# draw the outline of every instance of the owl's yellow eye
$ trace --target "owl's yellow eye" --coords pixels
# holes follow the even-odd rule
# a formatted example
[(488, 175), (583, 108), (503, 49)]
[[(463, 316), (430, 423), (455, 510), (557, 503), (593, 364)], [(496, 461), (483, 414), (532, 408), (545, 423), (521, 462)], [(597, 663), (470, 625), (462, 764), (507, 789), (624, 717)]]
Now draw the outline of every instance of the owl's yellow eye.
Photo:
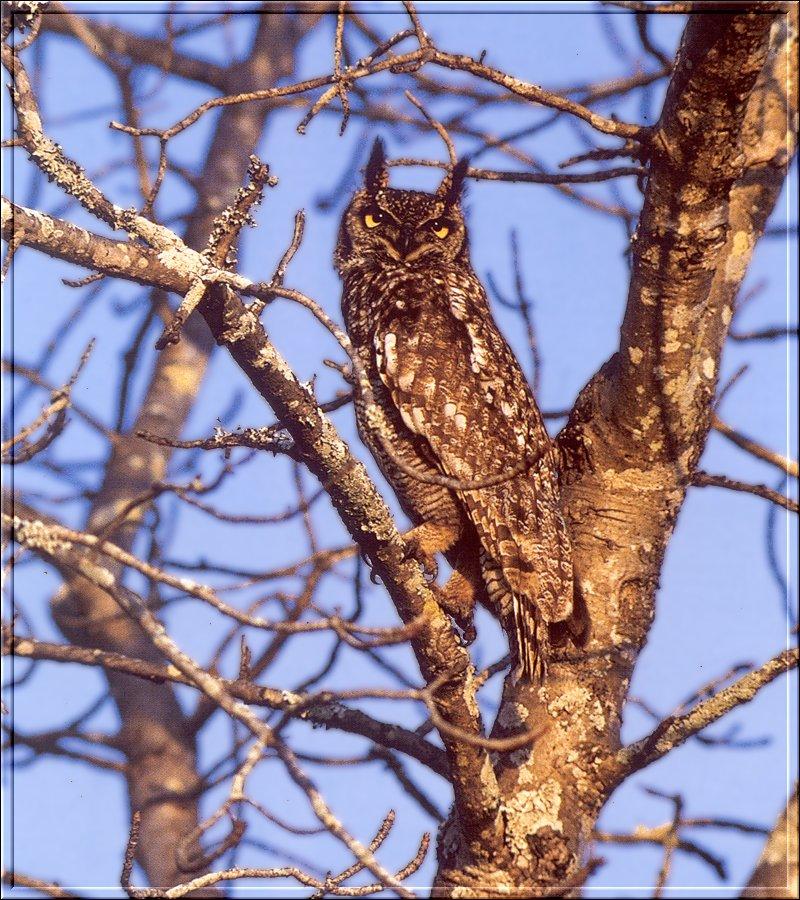
[(449, 226), (440, 220), (434, 220), (430, 226), (435, 236), (440, 239), (444, 239), (449, 234), (450, 230)]
[(385, 217), (383, 213), (377, 210), (374, 210), (364, 215), (364, 222), (367, 228), (372, 229), (378, 227), (384, 221)]

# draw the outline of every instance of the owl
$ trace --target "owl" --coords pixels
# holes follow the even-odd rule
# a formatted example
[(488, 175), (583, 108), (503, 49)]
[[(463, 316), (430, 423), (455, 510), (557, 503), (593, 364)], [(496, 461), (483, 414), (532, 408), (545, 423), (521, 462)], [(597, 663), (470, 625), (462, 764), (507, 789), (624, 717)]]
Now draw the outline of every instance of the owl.
[(470, 640), (475, 602), (484, 604), (502, 621), (520, 674), (530, 680), (543, 678), (552, 635), (573, 616), (573, 580), (570, 542), (561, 510), (554, 451), (535, 401), (513, 353), (492, 318), (485, 290), (470, 265), (467, 230), (460, 204), (466, 166), (462, 161), (449, 173), (435, 193), (390, 189), (383, 143), (379, 138), (371, 151), (363, 183), (342, 215), (334, 261), (343, 282), (342, 309), (347, 331), (371, 388), (372, 398), (357, 396), (355, 404), (358, 429), (413, 525), (406, 540), (430, 573), (436, 573), (435, 556), (443, 553), (453, 571), (445, 586), (435, 588), (437, 599)]

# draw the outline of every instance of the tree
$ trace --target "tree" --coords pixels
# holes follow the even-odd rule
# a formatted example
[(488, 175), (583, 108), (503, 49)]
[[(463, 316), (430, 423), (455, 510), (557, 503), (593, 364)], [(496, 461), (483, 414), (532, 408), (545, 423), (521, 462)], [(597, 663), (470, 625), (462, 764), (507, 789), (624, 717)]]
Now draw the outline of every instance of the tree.
[[(3, 199), (4, 271), (40, 254), (88, 269), (90, 276), (65, 282), (80, 299), (33, 365), (8, 358), (17, 417), (36, 387), (51, 394), (41, 412), (10, 428), (2, 453), (14, 472), (2, 521), (14, 580), (3, 653), (13, 656), (17, 715), (25, 708), (25, 679), (47, 678), (57, 694), (60, 666), (98, 667), (107, 682), (101, 695), (75, 719), (35, 733), (7, 724), (13, 750), (39, 760), (66, 757), (124, 776), (132, 814), (119, 882), (131, 897), (207, 894), (226, 881), (287, 879), (323, 896), (392, 892), (405, 897), (430, 852), (427, 833), (410, 851), (409, 828), (390, 810), (372, 831), (328, 795), (351, 776), (327, 745), (329, 731), (361, 737), (353, 770), (379, 760), (408, 802), (438, 820), (434, 893), (438, 896), (560, 895), (574, 893), (601, 867), (593, 846), (647, 842), (664, 848), (655, 893), (665, 886), (676, 854), (692, 854), (720, 874), (724, 862), (684, 832), (709, 827), (761, 832), (748, 821), (690, 817), (677, 793), (668, 825), (619, 833), (599, 828), (597, 819), (616, 789), (690, 740), (708, 739), (703, 731), (798, 665), (796, 647), (714, 678), (637, 741), (620, 739), (633, 671), (650, 631), (665, 553), (689, 489), (708, 486), (748, 492), (791, 514), (799, 508), (788, 492), (707, 472), (699, 466), (711, 428), (792, 480), (798, 465), (719, 419), (721, 356), (728, 340), (792, 340), (797, 330), (732, 331), (751, 257), (775, 207), (796, 145), (797, 11), (791, 4), (607, 4), (633, 20), (648, 65), (621, 77), (552, 92), (491, 64), (495, 51), (475, 57), (450, 51), (409, 2), (398, 33), (346, 4), (272, 4), (211, 14), (164, 12), (150, 31), (54, 3), (8, 3), (3, 20), (3, 63), (11, 78), (15, 133), (4, 144), (35, 178), (27, 201)], [(471, 180), (550, 185), (571, 201), (624, 224), (630, 283), (616, 351), (580, 391), (555, 439), (578, 580), (591, 624), (590, 640), (552, 663), (544, 686), (514, 681), (505, 651), (489, 665), (477, 666), (402, 537), (403, 527), (368, 474), (361, 451), (330, 420), (361, 388), (354, 360), (331, 363), (329, 376), (303, 381), (278, 350), (277, 301), (288, 300), (310, 312), (349, 357), (350, 343), (331, 312), (292, 284), (293, 259), (309, 247), (298, 211), (291, 241), (278, 248), (276, 219), (266, 238), (279, 259), (271, 279), (253, 280), (239, 262), (258, 202), (277, 184), (281, 114), (300, 111), (300, 134), (322, 119), (435, 136), (447, 146), (449, 163), (397, 157), (393, 164), (447, 167), (469, 146)], [(117, 144), (124, 154), (97, 173), (55, 140), (39, 98), (55, 75), (50, 53), (67, 39), (70, 53), (90, 53), (115, 88)], [(296, 835), (321, 830), (343, 847), (318, 864), (285, 853), (278, 867), (238, 865), (265, 821)], [(218, 559), (214, 535), (223, 526), (263, 549), (263, 535), (284, 528), (307, 542), (307, 554), (268, 566)], [(524, 147), (527, 134), (555, 130), (569, 120), (589, 143), (557, 172), (546, 171)], [(235, 491), (255, 492), (254, 465), (262, 478), (292, 479), (294, 507), (274, 515), (226, 512)], [(204, 375), (218, 354), (228, 355), (247, 394), (229, 407), (199, 401)], [(49, 357), (90, 318), (97, 339), (62, 383), (49, 380)], [(522, 278), (526, 246), (514, 242), (516, 298), (498, 295), (528, 336), (536, 373), (541, 353)], [(652, 126), (597, 111), (664, 86), (663, 107)], [(25, 602), (44, 569), (59, 576), (50, 611), (63, 640), (43, 639), (40, 612)], [(318, 821), (299, 827), (270, 808), (276, 779), (294, 786)], [(687, 14), (678, 54), (671, 60), (651, 37), (652, 19)], [(330, 47), (326, 75), (301, 79), (303, 45)], [(612, 204), (580, 185), (634, 178), (641, 210), (617, 186)], [(475, 113), (506, 106), (520, 122), (512, 134), (496, 135)], [(188, 82), (182, 113), (165, 125), (157, 103), (173, 84)], [(241, 427), (240, 406), (261, 397), (276, 417), (264, 427)], [(436, 775), (453, 792), (450, 814), (441, 813), (426, 787)], [(93, 363), (109, 351), (123, 363), (120, 383), (112, 386)], [(86, 724), (110, 698), (119, 728), (99, 733)], [(135, 285), (113, 317), (95, 311), (121, 283)], [(403, 834), (405, 861), (390, 867), (383, 846), (393, 829)], [(21, 293), (16, 272), (15, 316), (33, 315), (42, 298)], [(324, 352), (320, 334), (302, 321), (316, 375)], [(11, 870), (6, 879), (57, 895), (54, 884)], [(371, 711), (388, 702), (417, 711), (385, 720)], [(516, 168), (479, 168), (476, 157), (490, 151)], [(286, 661), (304, 656), (303, 641), (314, 648), (301, 679)], [(331, 191), (331, 170), (307, 173), (318, 190)], [(89, 98), (62, 116), (100, 115)], [(366, 664), (381, 673), (378, 686), (360, 687)], [(90, 377), (99, 392), (87, 406), (77, 398)], [(174, 541), (179, 514), (194, 552)], [(211, 46), (224, 49), (225, 65), (203, 56)], [(342, 613), (340, 597), (349, 584), (354, 608)], [(69, 436), (79, 426), (92, 459)], [(502, 675), (495, 703), (484, 698)], [(398, 624), (376, 598), (389, 598)], [(308, 773), (319, 766), (329, 790)], [(343, 162), (352, 176), (362, 157)], [(381, 590), (363, 584), (366, 569)], [(547, 113), (528, 126), (531, 109)]]

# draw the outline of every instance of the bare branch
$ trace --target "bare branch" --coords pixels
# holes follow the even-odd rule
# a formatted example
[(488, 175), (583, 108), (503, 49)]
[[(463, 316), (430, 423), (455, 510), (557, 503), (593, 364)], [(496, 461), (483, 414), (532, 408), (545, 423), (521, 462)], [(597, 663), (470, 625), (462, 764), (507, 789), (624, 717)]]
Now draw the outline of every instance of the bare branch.
[(209, 110), (220, 107), (286, 97), (311, 91), (321, 87), (327, 87), (298, 127), (302, 134), (306, 124), (338, 94), (340, 84), (348, 85), (359, 80), (384, 71), (407, 71), (425, 63), (429, 63), (452, 70), (463, 72), (492, 83), (523, 99), (569, 113), (586, 122), (600, 132), (624, 138), (644, 139), (648, 133), (647, 128), (607, 118), (576, 102), (492, 68), (468, 56), (449, 53), (434, 49), (430, 44), (422, 48), (403, 54), (354, 66), (338, 74), (325, 75), (281, 87), (228, 95), (208, 100), (167, 129), (142, 128), (134, 129), (114, 123), (113, 127), (130, 134), (151, 135), (167, 141), (192, 125)]
[[(93, 23), (92, 33), (100, 51), (128, 58), (132, 63), (151, 66), (161, 70), (168, 66), (169, 73), (181, 78), (209, 85), (223, 92), (229, 89), (235, 79), (232, 72), (205, 59), (199, 59), (177, 52), (171, 44), (164, 40), (126, 31), (116, 26), (103, 23)], [(71, 29), (65, 6), (60, 3), (52, 2), (43, 16), (43, 30), (72, 37), (74, 33)]]
[[(223, 680), (224, 685), (231, 695), (250, 705), (268, 707), (323, 727), (336, 729), (368, 738), (378, 745), (406, 754), (416, 759), (438, 774), (447, 776), (447, 762), (442, 751), (414, 733), (396, 725), (381, 722), (336, 700), (327, 700), (323, 696), (311, 702), (304, 696), (239, 680)], [(5, 633), (3, 652), (26, 658), (102, 667), (158, 683), (166, 681), (190, 686), (194, 683), (173, 666), (167, 666), (100, 649), (50, 643), (17, 636)]]
[(792, 326), (787, 323), (786, 325), (772, 327), (743, 332), (731, 330), (728, 336), (732, 340), (739, 342), (762, 341), (771, 341), (781, 338), (797, 338), (800, 333), (797, 325)]
[(78, 895), (63, 888), (57, 882), (50, 882), (15, 871), (3, 871), (2, 876), (2, 882), (12, 887), (27, 888), (34, 890), (57, 900), (77, 900)]
[(748, 673), (712, 697), (698, 704), (685, 715), (668, 717), (648, 736), (620, 751), (609, 767), (609, 774), (614, 783), (619, 783), (620, 779), (651, 764), (679, 746), (696, 733), (712, 724), (734, 709), (752, 700), (761, 689), (789, 670), (797, 666), (800, 659), (800, 651), (796, 648), (783, 652), (757, 669)]
[(800, 475), (800, 469), (796, 461), (775, 452), (767, 448), (728, 425), (715, 415), (712, 423), (714, 430), (726, 437), (730, 441), (757, 458), (769, 463), (777, 468), (786, 475), (796, 478)]
[(800, 511), (798, 502), (783, 494), (765, 485), (748, 483), (732, 479), (726, 476), (710, 474), (703, 471), (696, 471), (692, 477), (692, 484), (701, 487), (719, 487), (731, 490), (749, 493), (767, 500), (792, 512), (796, 513)]
[[(467, 168), (467, 177), (479, 180), (503, 182), (559, 185), (603, 182), (621, 177), (632, 176), (640, 177), (646, 174), (647, 170), (641, 167), (626, 166), (585, 173), (557, 173), (514, 171), (501, 171), (472, 167)], [(446, 164), (425, 159), (401, 157), (388, 161), (389, 166), (416, 166), (442, 168), (447, 168)]]

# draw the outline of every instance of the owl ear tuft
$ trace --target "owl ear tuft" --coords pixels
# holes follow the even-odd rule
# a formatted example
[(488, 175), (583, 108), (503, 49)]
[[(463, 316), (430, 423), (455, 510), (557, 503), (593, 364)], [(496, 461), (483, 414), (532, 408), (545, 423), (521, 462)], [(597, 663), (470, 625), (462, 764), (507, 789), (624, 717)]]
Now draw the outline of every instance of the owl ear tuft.
[(374, 141), (370, 156), (365, 169), (365, 184), (368, 192), (374, 194), (388, 185), (389, 176), (386, 164), (386, 159), (385, 146), (382, 138), (378, 137)]
[(444, 200), (446, 207), (452, 206), (458, 202), (462, 194), (466, 177), (469, 167), (469, 159), (465, 157), (460, 160), (444, 178), (437, 191), (437, 195)]

